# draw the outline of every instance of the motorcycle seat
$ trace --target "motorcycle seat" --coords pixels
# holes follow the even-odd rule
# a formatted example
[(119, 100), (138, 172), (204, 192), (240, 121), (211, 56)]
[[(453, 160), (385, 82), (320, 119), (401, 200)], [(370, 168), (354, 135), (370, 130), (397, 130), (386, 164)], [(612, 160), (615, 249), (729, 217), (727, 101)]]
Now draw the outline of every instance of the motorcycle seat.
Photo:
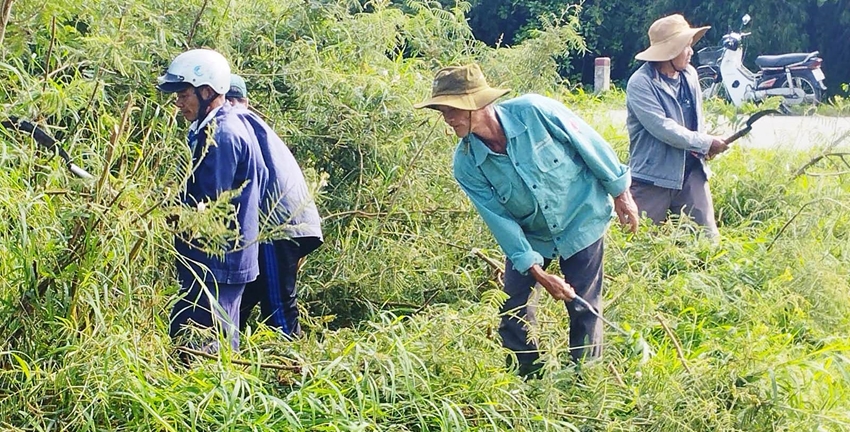
[(809, 53), (794, 53), (779, 55), (763, 55), (756, 58), (755, 63), (761, 68), (776, 68), (802, 62), (810, 57), (815, 57), (820, 53), (817, 51)]

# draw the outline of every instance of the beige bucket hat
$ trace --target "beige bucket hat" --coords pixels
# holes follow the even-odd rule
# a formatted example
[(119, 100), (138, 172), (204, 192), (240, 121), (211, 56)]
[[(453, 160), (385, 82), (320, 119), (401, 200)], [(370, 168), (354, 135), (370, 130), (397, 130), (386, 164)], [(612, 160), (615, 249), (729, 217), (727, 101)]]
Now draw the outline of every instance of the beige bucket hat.
[(487, 82), (480, 68), (476, 63), (464, 66), (443, 68), (437, 72), (433, 81), (431, 98), (413, 105), (417, 109), (428, 107), (433, 109), (437, 106), (447, 106), (468, 111), (473, 111), (483, 108), (508, 93), (511, 89), (502, 89), (490, 87)]
[(648, 61), (667, 61), (671, 60), (677, 56), (688, 46), (694, 44), (700, 39), (711, 26), (707, 26), (696, 28), (692, 28), (681, 14), (674, 14), (656, 20), (650, 27), (648, 33), (650, 41), (650, 47), (634, 56), (637, 60)]

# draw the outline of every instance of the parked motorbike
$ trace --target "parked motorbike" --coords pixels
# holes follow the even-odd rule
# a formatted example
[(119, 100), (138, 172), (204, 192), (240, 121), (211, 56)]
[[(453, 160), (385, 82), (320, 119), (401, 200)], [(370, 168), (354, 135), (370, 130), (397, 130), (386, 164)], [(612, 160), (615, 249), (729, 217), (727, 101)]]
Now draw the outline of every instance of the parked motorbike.
[(753, 73), (743, 65), (743, 38), (752, 34), (741, 32), (750, 21), (751, 17), (747, 14), (742, 17), (741, 29), (737, 32), (730, 32), (722, 37), (720, 46), (702, 48), (697, 52), (699, 80), (704, 98), (720, 97), (732, 102), (736, 107), (747, 101), (757, 102), (773, 96), (784, 96), (783, 105), (787, 106), (804, 104), (811, 105), (819, 103), (826, 88), (824, 84), (825, 76), (821, 69), (822, 60), (819, 56), (819, 52), (758, 56), (755, 61), (760, 71)]

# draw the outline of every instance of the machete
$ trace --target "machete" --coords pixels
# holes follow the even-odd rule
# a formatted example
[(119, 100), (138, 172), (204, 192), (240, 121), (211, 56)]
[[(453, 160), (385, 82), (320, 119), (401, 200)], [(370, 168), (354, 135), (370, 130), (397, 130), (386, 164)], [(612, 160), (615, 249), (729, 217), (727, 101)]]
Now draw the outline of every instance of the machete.
[(11, 117), (8, 121), (0, 122), (2, 126), (8, 129), (13, 129), (24, 132), (30, 133), (35, 141), (52, 152), (57, 152), (65, 162), (71, 172), (77, 176), (84, 179), (94, 179), (92, 175), (82, 168), (73, 163), (69, 155), (58, 143), (54, 138), (49, 135), (36, 125), (29, 121), (25, 120), (21, 120), (16, 117)]
[(732, 135), (724, 140), (727, 145), (730, 144), (748, 133), (752, 130), (752, 126), (756, 121), (765, 116), (771, 114), (779, 114), (779, 111), (772, 109), (768, 109), (757, 112), (749, 117), (746, 122), (746, 126), (742, 129), (736, 132)]

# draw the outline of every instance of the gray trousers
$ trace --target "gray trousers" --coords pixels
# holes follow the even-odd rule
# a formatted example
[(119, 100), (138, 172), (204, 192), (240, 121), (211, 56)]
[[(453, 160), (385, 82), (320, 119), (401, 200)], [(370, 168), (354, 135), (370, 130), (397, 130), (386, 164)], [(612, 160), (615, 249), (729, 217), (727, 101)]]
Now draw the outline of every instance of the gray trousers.
[[(509, 296), (501, 311), (501, 319), (499, 331), (504, 346), (515, 353), (520, 367), (531, 365), (540, 357), (536, 342), (529, 339), (529, 327), (536, 325), (536, 300), (528, 301), (536, 282), (531, 274), (523, 275), (514, 269), (510, 260), (506, 260), (505, 275), (505, 291)], [(600, 237), (596, 242), (567, 259), (559, 259), (560, 268), (567, 282), (574, 288), (575, 292), (598, 310), (602, 312), (601, 297), (603, 277), (603, 241)], [(588, 310), (577, 305), (573, 302), (565, 302), (570, 319), (569, 346), (572, 359), (578, 361), (584, 358), (595, 358), (601, 356), (603, 339), (602, 322)], [(544, 262), (544, 269), (551, 263), (547, 258)]]
[(669, 214), (686, 214), (706, 230), (707, 234), (712, 238), (717, 238), (719, 234), (714, 214), (712, 197), (706, 175), (702, 168), (698, 167), (693, 170), (684, 182), (681, 190), (665, 188), (633, 180), (630, 191), (640, 213), (651, 219), (657, 224), (665, 223)]

